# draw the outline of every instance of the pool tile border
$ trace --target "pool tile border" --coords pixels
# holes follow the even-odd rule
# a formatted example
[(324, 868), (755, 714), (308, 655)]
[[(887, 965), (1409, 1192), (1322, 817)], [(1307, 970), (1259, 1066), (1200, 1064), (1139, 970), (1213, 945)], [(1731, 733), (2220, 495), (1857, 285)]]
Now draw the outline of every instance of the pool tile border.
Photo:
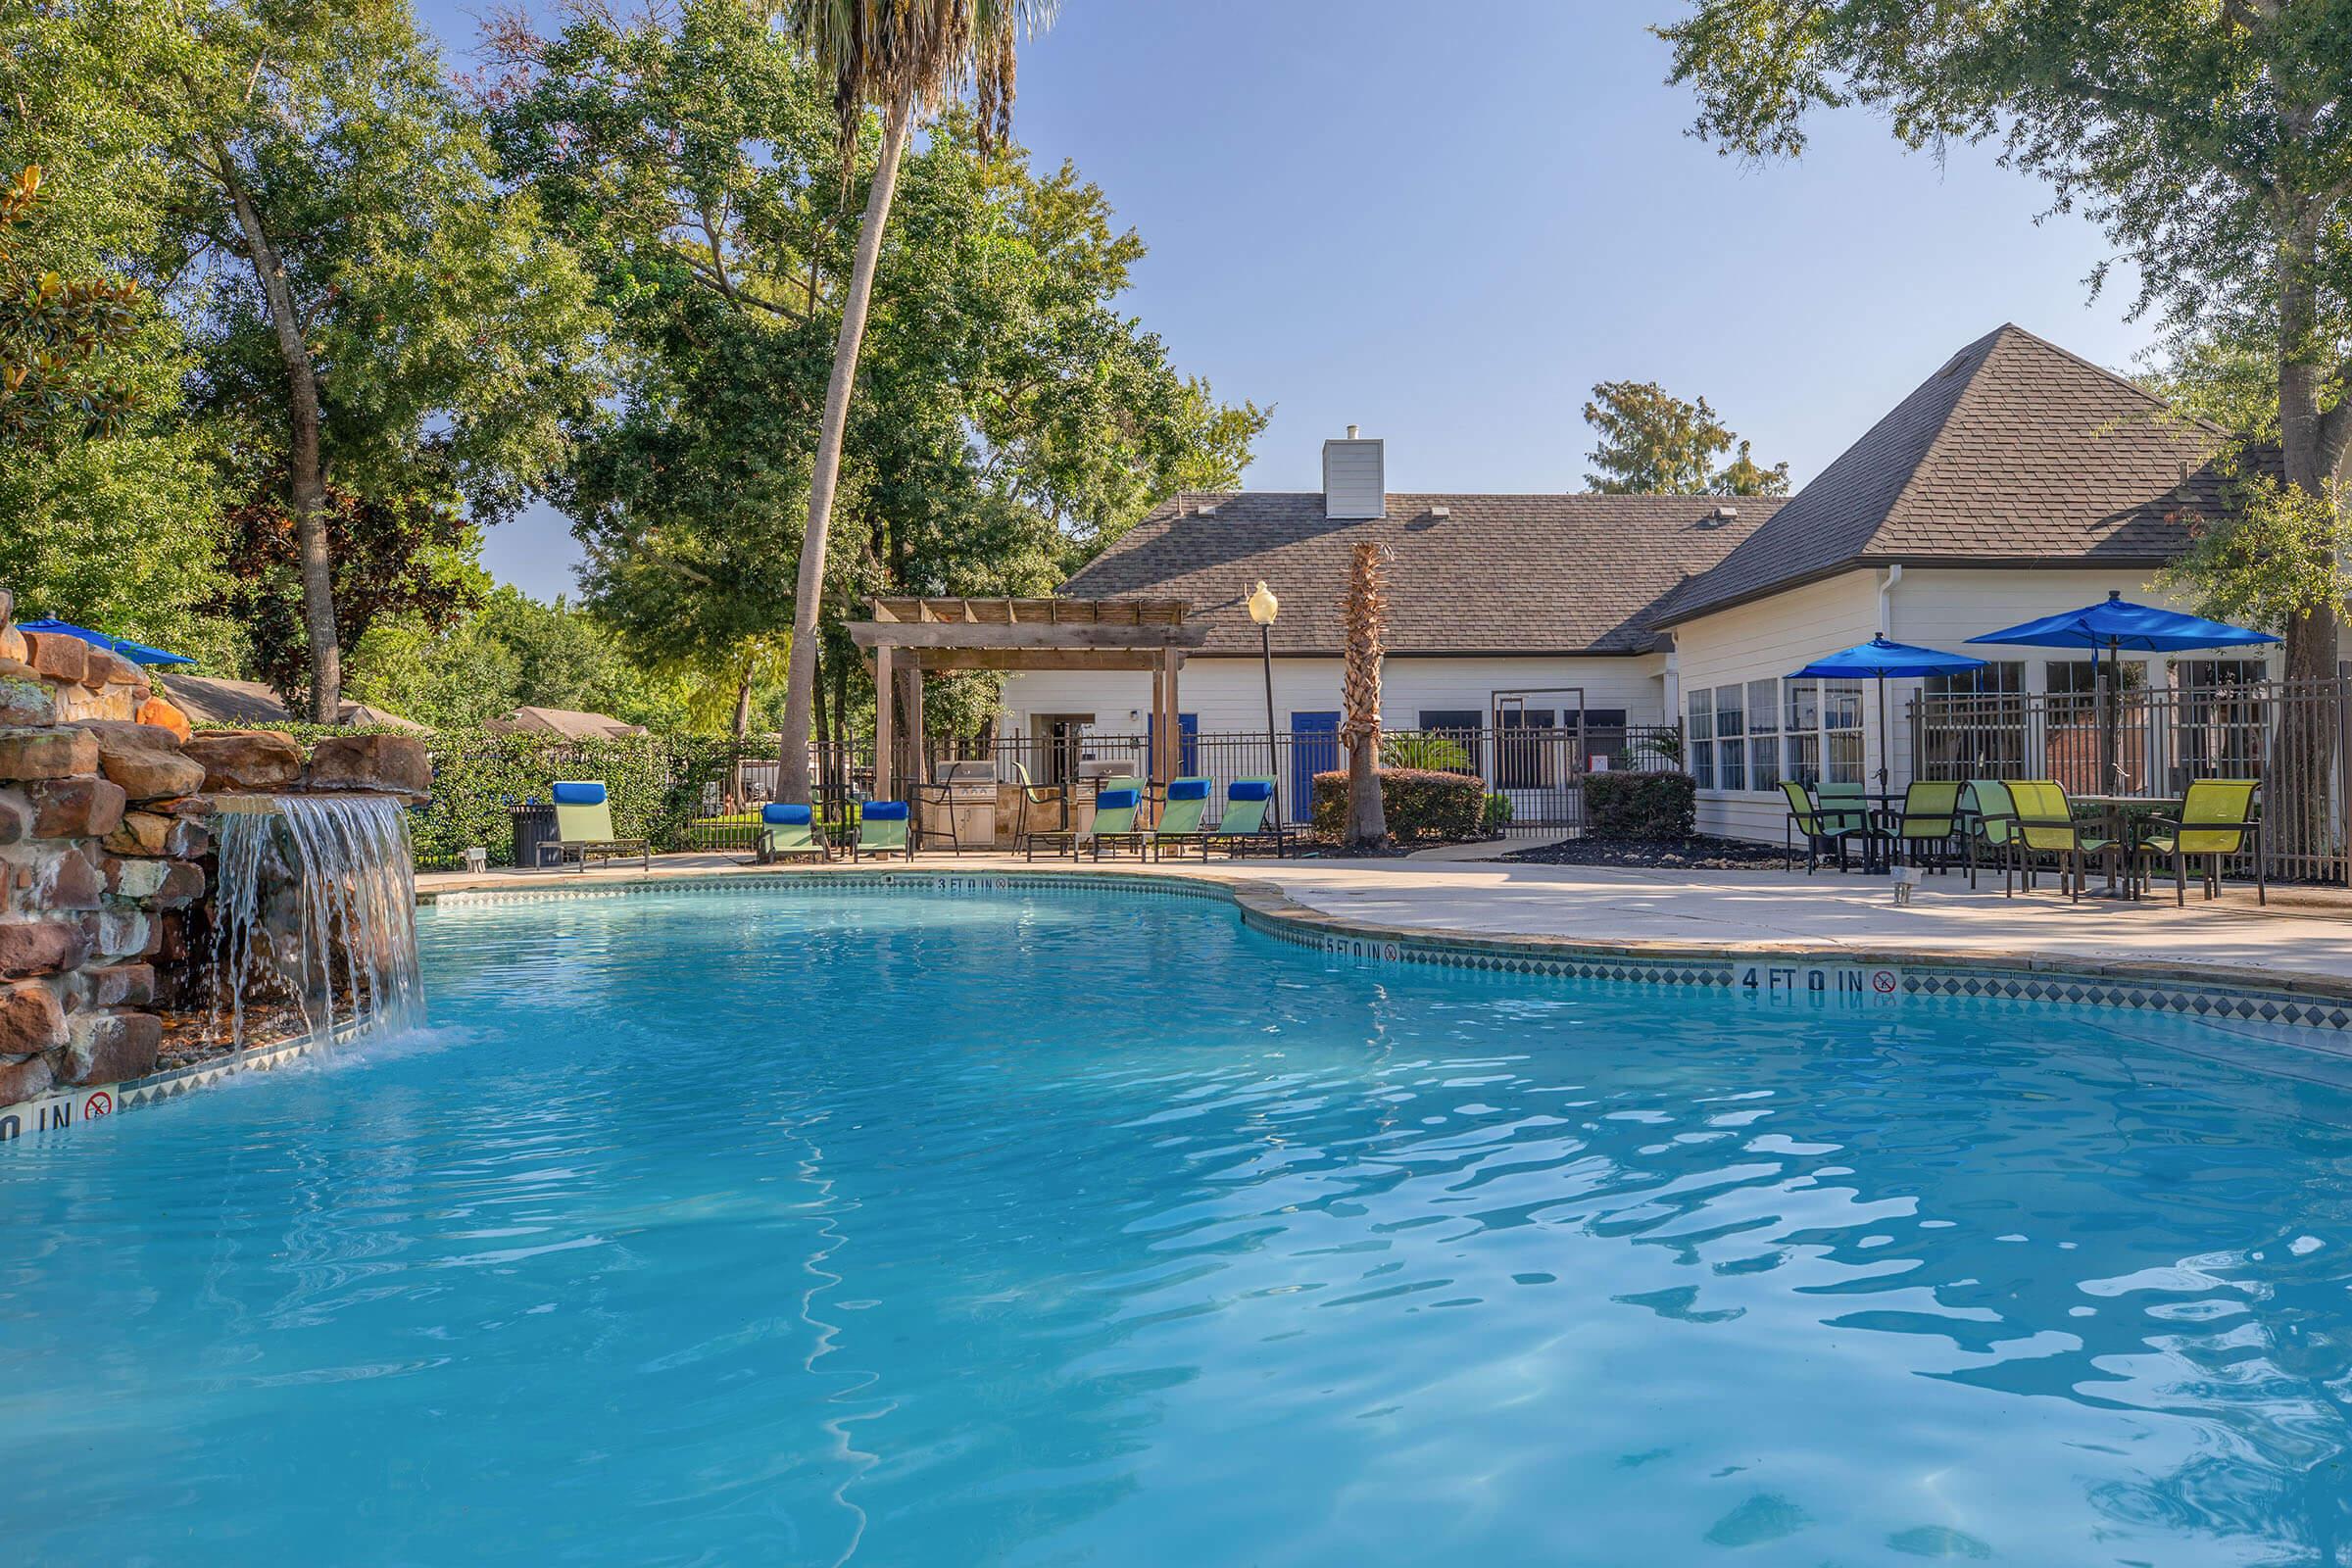
[[(2336, 1050), (2352, 1051), (2352, 983), (2218, 968), (2053, 959), (2032, 955), (1945, 955), (1764, 944), (1702, 948), (1661, 943), (1601, 944), (1554, 937), (1380, 926), (1302, 906), (1278, 884), (1242, 876), (1178, 876), (1147, 871), (1069, 869), (970, 873), (896, 867), (771, 871), (546, 887), (427, 890), (419, 904), (454, 908), (655, 895), (763, 896), (788, 888), (862, 893), (907, 890), (954, 893), (1036, 892), (1104, 894), (1230, 904), (1246, 926), (1339, 961), (1420, 964), (1510, 975), (1746, 992), (1761, 998), (1842, 997), (1886, 1006), (1914, 999), (1978, 999), (2078, 1004), (2317, 1031)], [(85, 1086), (0, 1108), (0, 1144), (178, 1098), (246, 1072), (268, 1071), (343, 1045), (365, 1031), (347, 1022), (325, 1037), (307, 1035), (263, 1042), (233, 1054), (122, 1083)]]
[(2352, 1040), (2352, 982), (2224, 967), (2058, 958), (2029, 954), (1979, 953), (1966, 956), (1788, 944), (1741, 944), (1708, 947), (1650, 942), (1601, 943), (1539, 935), (1491, 935), (1439, 928), (1383, 926), (1306, 906), (1275, 883), (1249, 877), (1088, 868), (964, 873), (924, 868), (807, 868), (705, 877), (649, 878), (583, 888), (471, 889), (421, 895), (426, 901), (456, 906), (703, 891), (747, 894), (790, 886), (874, 891), (894, 887), (940, 891), (1105, 891), (1232, 902), (1247, 925), (1293, 944), (1357, 961), (1420, 963), (1502, 973), (1685, 987), (1719, 987), (1764, 995), (1847, 994), (1882, 1003), (1928, 997), (2076, 1004), (2327, 1031)]

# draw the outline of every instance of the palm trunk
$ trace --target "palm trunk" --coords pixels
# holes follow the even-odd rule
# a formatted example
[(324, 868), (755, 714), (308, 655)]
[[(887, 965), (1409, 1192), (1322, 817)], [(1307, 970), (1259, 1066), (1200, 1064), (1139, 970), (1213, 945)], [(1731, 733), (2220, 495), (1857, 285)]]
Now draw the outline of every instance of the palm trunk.
[(809, 800), (808, 762), (818, 615), (826, 563), (827, 538), (855, 377), (877, 266), (914, 103), (909, 97), (892, 106), (862, 220), (837, 341), (819, 441), (811, 476), (808, 515), (800, 558), (793, 637), (790, 647), (778, 795), (781, 800), (802, 805)]
[(1381, 670), (1385, 634), (1385, 593), (1381, 570), (1385, 548), (1361, 543), (1354, 550), (1353, 566), (1346, 610), (1348, 636), (1344, 688), (1346, 710), (1344, 738), (1348, 749), (1348, 802), (1344, 845), (1351, 850), (1379, 849), (1388, 838), (1378, 765), (1381, 743)]
[(317, 723), (333, 723), (339, 715), (341, 676), (330, 558), (323, 514), (325, 497), (321, 452), (321, 407), (315, 366), (305, 343), (282, 262), (225, 148), (215, 143), (216, 172), (228, 194), (241, 236), (263, 291), (290, 394), (289, 489), (297, 545), (311, 673), (311, 717)]

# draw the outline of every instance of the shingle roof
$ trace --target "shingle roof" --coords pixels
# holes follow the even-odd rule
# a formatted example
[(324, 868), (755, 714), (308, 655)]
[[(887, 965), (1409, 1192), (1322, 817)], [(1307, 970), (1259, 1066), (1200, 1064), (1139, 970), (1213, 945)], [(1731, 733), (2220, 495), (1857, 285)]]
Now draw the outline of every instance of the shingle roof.
[(2214, 467), (2220, 432), (2170, 416), (2159, 399), (2014, 325), (2006, 325), (1962, 349), (1809, 483), (1771, 519), (1657, 613), (1662, 625), (1861, 564), (2066, 560), (2129, 565), (2157, 564), (2180, 553), (2193, 523), (2228, 512), (2228, 478)]
[[(1273, 643), (1284, 654), (1342, 654), (1345, 647), (1343, 605), (1355, 543), (1370, 539), (1390, 544), (1388, 649), (1398, 654), (1636, 653), (1652, 647), (1651, 612), (1690, 575), (1713, 565), (1784, 502), (1749, 497), (1564, 495), (1388, 495), (1388, 516), (1368, 521), (1326, 521), (1320, 493), (1187, 493), (1163, 504), (1061, 588), (1070, 597), (1104, 598), (1148, 594), (1190, 601), (1189, 619), (1207, 623), (1206, 653), (1256, 653), (1260, 641), (1243, 601), (1262, 577), (1281, 600)], [(1736, 519), (1715, 519), (1719, 507), (1736, 508)]]

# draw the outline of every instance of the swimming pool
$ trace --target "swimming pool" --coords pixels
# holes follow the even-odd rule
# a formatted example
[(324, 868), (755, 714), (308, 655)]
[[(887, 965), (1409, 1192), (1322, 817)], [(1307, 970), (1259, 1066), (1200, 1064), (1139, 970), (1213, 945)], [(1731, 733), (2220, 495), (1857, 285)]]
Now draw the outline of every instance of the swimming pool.
[(17, 1561), (1017, 1564), (1869, 1563), (1941, 1557), (2053, 1565), (2334, 1563), (2352, 1535), (2345, 1393), (2352, 1368), (2352, 1092), (2330, 1060), (2197, 1022), (2117, 1010), (1920, 999), (1892, 1008), (1336, 961), (1243, 928), (1225, 905), (1094, 891), (963, 895), (810, 890), (440, 908), (421, 917), (430, 1028), (0, 1153), (0, 1525)]

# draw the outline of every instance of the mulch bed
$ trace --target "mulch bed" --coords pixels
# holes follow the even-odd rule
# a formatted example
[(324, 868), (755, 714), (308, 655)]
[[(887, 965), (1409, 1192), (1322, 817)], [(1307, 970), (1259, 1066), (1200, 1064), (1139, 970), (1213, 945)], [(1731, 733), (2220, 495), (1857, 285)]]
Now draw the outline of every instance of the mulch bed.
[(1518, 862), (1634, 868), (1701, 869), (1782, 868), (1786, 860), (1780, 847), (1703, 835), (1674, 840), (1642, 840), (1577, 838), (1513, 852), (1502, 858)]

